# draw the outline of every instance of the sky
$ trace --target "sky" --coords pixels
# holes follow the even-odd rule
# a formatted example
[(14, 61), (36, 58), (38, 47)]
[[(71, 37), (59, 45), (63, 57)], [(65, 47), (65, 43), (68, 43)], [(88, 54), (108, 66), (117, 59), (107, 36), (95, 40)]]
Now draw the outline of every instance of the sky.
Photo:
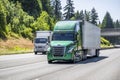
[[(92, 11), (90, 10), (94, 7), (96, 10), (98, 14), (100, 22), (101, 21), (102, 21), (107, 11), (109, 12), (113, 20), (114, 21), (118, 20), (116, 19), (120, 20), (120, 0), (71, 0), (74, 2), (75, 12), (78, 10), (81, 11), (81, 10), (85, 10), (86, 9), (88, 11)], [(64, 7), (66, 4), (66, 0), (61, 0), (62, 7)], [(63, 10), (62, 11), (63, 13)]]

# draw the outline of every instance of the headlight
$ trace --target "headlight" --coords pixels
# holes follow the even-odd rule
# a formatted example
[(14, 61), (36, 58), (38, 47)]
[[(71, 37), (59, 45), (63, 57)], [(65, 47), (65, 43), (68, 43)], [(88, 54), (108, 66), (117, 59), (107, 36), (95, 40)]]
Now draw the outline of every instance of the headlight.
[(46, 50), (49, 52), (51, 48), (50, 47)]
[(68, 53), (71, 53), (72, 52), (74, 48), (70, 48), (68, 51)]

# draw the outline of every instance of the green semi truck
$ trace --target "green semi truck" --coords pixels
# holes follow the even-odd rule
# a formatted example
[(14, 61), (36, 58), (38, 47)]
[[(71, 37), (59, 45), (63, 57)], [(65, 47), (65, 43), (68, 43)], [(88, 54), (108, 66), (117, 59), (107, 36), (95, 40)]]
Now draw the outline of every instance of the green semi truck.
[(98, 57), (99, 56), (100, 42), (100, 28), (95, 25), (92, 24), (86, 21), (60, 21), (58, 22), (57, 22), (54, 28), (52, 36), (52, 39), (50, 43), (50, 47), (48, 48), (47, 57), (48, 63), (52, 63), (54, 61), (69, 61), (74, 63), (74, 62), (87, 59), (87, 55), (94, 56)]

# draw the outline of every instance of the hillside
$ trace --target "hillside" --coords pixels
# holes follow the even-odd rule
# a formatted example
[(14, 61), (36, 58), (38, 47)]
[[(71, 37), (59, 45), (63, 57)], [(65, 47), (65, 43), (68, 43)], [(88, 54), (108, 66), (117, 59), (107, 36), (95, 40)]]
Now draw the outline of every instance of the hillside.
[(21, 38), (17, 39), (13, 38), (9, 38), (11, 39), (5, 40), (3, 41), (2, 39), (0, 42), (0, 55), (1, 55), (5, 54), (3, 55), (9, 54), (14, 54), (19, 53), (17, 54), (22, 53), (29, 52), (33, 52), (33, 45), (32, 41), (31, 41), (28, 39)]

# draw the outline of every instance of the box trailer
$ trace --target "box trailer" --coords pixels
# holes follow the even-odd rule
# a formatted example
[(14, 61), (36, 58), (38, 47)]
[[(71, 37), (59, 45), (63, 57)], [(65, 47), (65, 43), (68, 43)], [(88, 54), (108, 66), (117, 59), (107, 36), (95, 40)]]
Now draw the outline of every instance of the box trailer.
[(83, 60), (87, 59), (87, 55), (94, 56), (98, 57), (99, 56), (100, 42), (100, 28), (95, 25), (92, 24), (86, 21), (61, 21), (57, 22), (54, 28), (52, 36), (52, 39), (50, 43), (50, 47), (48, 49), (47, 55), (48, 63), (53, 63), (51, 62), (58, 60), (56, 61), (62, 60), (74, 62), (78, 60)]
[(34, 53), (37, 54), (38, 52), (42, 52), (42, 54), (46, 54), (47, 50), (49, 46), (49, 43), (51, 39), (51, 35), (53, 33), (50, 31), (36, 31), (36, 35), (34, 41)]

